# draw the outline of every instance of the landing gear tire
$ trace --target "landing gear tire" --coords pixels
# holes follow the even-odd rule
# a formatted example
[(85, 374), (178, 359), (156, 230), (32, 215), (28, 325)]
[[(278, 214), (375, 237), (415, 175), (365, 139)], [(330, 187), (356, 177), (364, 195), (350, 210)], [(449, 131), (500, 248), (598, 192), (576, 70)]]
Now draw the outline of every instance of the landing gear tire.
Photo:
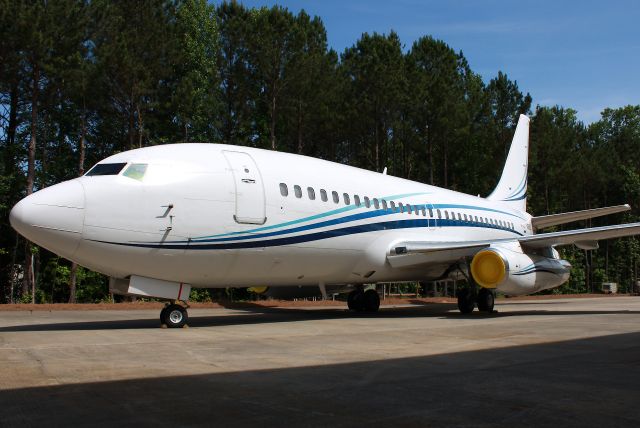
[(160, 317), (161, 323), (165, 325), (169, 328), (179, 328), (183, 327), (186, 323), (188, 319), (188, 314), (186, 308), (180, 305), (174, 303), (166, 306), (161, 312)]
[(472, 294), (469, 290), (459, 290), (457, 298), (457, 303), (459, 311), (463, 314), (467, 314), (471, 313), (474, 309), (475, 305), (475, 301)]
[(369, 312), (378, 312), (380, 304), (380, 299), (378, 294), (376, 290), (370, 289), (364, 292), (363, 300), (364, 306), (364, 311)]
[(493, 291), (485, 288), (481, 288), (478, 293), (477, 300), (477, 304), (479, 312), (480, 311), (491, 313), (493, 312), (494, 308), (495, 297), (494, 296)]
[(348, 295), (347, 303), (349, 310), (360, 312), (365, 310), (365, 293), (361, 290), (352, 290)]

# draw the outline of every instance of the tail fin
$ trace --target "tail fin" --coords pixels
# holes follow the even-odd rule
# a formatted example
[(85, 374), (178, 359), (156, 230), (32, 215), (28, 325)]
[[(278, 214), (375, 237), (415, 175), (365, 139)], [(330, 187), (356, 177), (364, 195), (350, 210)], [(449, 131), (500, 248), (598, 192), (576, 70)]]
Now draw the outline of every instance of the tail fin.
[(493, 201), (499, 201), (514, 209), (526, 211), (527, 174), (528, 166), (529, 126), (530, 119), (524, 115), (520, 115), (519, 119), (511, 145), (506, 161), (501, 178), (497, 186), (487, 199)]

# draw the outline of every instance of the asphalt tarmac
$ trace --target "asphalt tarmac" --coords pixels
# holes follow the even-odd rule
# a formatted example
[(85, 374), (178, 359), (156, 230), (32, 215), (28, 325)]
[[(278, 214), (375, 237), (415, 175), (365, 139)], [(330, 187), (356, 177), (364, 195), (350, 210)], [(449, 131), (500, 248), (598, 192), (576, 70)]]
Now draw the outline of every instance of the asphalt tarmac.
[(496, 314), (459, 315), (453, 305), (445, 304), (382, 308), (378, 315), (351, 314), (342, 307), (314, 309), (258, 308), (243, 310), (213, 309), (191, 310), (188, 329), (160, 329), (156, 310), (17, 312), (0, 310), (0, 427), (50, 426), (146, 426), (279, 427), (315, 426), (337, 427), (513, 426), (640, 427), (640, 296), (567, 300), (499, 301)]

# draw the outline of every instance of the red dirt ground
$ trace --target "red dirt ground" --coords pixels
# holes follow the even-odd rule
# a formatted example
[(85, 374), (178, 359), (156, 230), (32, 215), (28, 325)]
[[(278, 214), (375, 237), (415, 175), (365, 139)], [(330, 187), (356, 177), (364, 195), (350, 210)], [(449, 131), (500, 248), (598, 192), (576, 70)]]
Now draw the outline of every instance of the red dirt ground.
[[(148, 309), (160, 309), (165, 305), (161, 302), (124, 302), (119, 303), (73, 304), (60, 303), (50, 304), (0, 304), (0, 311), (53, 311), (76, 310), (125, 310)], [(236, 309), (262, 307), (299, 307), (346, 306), (346, 302), (329, 300), (323, 301), (316, 301), (300, 300), (296, 301), (276, 300), (265, 300), (261, 301), (239, 302), (229, 302), (225, 301), (200, 303), (196, 302), (189, 303), (191, 308), (221, 308)], [(413, 304), (420, 305), (438, 303), (455, 303), (457, 299), (444, 297), (423, 298), (407, 297), (390, 297), (381, 302), (383, 306)], [(573, 295), (540, 295), (506, 298), (499, 298), (499, 300), (517, 301), (574, 298), (613, 297), (628, 296), (623, 294), (608, 295), (600, 294), (577, 294)]]

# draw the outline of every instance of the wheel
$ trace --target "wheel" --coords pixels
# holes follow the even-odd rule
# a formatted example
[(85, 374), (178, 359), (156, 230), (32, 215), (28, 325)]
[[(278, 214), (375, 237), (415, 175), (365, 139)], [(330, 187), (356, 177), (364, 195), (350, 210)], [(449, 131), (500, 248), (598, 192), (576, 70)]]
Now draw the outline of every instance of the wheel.
[(467, 290), (462, 290), (458, 292), (458, 302), (457, 300), (458, 308), (462, 314), (468, 314), (473, 311), (475, 306), (475, 302), (471, 293)]
[(364, 311), (369, 312), (377, 312), (379, 308), (380, 304), (380, 299), (378, 294), (376, 290), (371, 289), (364, 292), (363, 299), (364, 307)]
[(479, 292), (478, 291), (477, 302), (478, 310), (481, 311), (492, 313), (494, 308), (494, 302), (495, 298), (492, 290), (484, 288), (481, 288)]
[(360, 312), (365, 310), (364, 302), (364, 298), (365, 294), (362, 290), (354, 290), (349, 293), (347, 301), (348, 307), (351, 310)]
[(165, 319), (167, 315), (166, 316), (166, 311), (168, 307), (168, 305), (167, 305), (161, 310), (160, 317), (161, 324), (165, 324)]
[(187, 323), (188, 317), (187, 310), (183, 306), (176, 304), (170, 304), (164, 308), (161, 312), (161, 322), (169, 328), (178, 328), (182, 327)]

